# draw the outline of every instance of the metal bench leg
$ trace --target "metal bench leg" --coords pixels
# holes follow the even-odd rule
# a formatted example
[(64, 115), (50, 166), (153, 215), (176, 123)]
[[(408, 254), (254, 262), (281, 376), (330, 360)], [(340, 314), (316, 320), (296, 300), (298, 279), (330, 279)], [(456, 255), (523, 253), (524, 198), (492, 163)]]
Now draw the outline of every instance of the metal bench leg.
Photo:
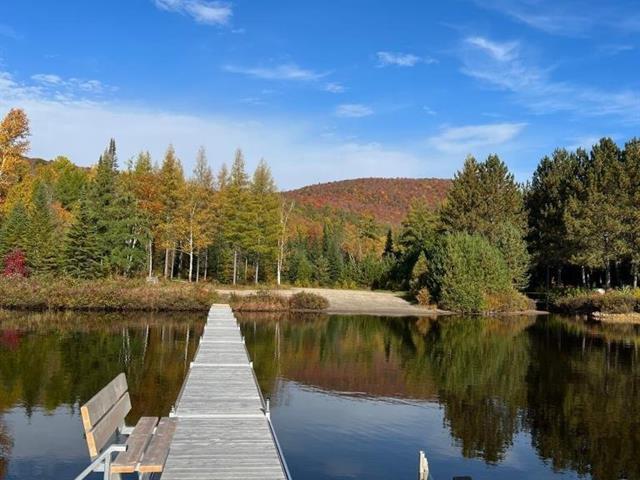
[(126, 451), (127, 447), (124, 445), (111, 445), (95, 459), (94, 459), (92, 463), (75, 478), (75, 480), (81, 480), (86, 478), (90, 473), (102, 471), (104, 472), (103, 480), (110, 480), (110, 471), (111, 457), (113, 453)]

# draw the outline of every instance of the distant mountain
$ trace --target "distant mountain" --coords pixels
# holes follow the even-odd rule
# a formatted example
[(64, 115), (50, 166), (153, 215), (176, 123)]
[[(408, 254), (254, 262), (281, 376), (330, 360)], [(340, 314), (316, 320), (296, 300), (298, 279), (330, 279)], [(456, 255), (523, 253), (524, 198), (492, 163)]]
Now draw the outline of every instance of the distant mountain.
[(297, 205), (305, 210), (327, 210), (344, 213), (355, 217), (372, 216), (379, 224), (398, 225), (403, 220), (410, 205), (414, 200), (419, 199), (424, 201), (430, 206), (434, 208), (442, 203), (451, 185), (451, 180), (447, 179), (427, 178), (418, 179), (408, 178), (360, 178), (362, 179), (345, 180), (312, 185), (298, 189), (284, 192), (285, 197), (295, 201)]

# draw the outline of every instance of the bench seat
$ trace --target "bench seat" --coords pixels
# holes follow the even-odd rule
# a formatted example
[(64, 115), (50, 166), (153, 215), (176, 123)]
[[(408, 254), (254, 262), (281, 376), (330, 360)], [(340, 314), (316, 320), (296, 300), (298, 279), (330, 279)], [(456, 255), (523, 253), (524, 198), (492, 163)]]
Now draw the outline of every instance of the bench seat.
[(112, 473), (134, 473), (138, 464), (141, 460), (146, 448), (152, 437), (155, 428), (158, 421), (158, 417), (141, 417), (126, 441), (127, 450), (118, 454), (111, 465), (111, 469)]
[[(81, 414), (87, 445), (92, 462), (75, 480), (82, 480), (93, 472), (104, 472), (104, 478), (110, 478), (111, 474), (146, 473), (159, 473), (163, 471), (175, 429), (175, 419), (163, 418), (158, 421), (158, 417), (141, 417), (133, 429), (125, 426), (125, 418), (132, 408), (125, 375), (121, 373), (81, 407)], [(112, 443), (114, 436), (123, 435), (127, 437), (125, 445)], [(111, 461), (111, 456), (117, 452), (117, 457)]]

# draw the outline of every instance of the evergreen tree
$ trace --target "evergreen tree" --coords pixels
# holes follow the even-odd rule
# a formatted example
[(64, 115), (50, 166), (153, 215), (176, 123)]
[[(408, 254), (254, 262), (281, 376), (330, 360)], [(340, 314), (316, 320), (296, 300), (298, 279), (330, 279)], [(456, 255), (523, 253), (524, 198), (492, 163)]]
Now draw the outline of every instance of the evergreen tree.
[(611, 272), (612, 264), (628, 253), (628, 246), (625, 240), (625, 209), (621, 207), (621, 193), (628, 191), (628, 177), (622, 162), (621, 152), (611, 139), (604, 138), (594, 146), (584, 172), (582, 189), (570, 198), (565, 216), (568, 236), (572, 244), (576, 247), (572, 259), (574, 264), (604, 269), (605, 275), (605, 285), (608, 289), (612, 285)]
[(628, 177), (628, 182), (629, 186), (625, 196), (625, 220), (628, 249), (634, 288), (638, 287), (638, 278), (640, 274), (640, 139), (634, 138), (626, 143), (623, 156), (624, 169)]
[(232, 279), (233, 284), (237, 283), (239, 257), (243, 253), (249, 253), (253, 241), (252, 236), (255, 232), (252, 223), (256, 216), (252, 213), (251, 198), (249, 187), (248, 176), (246, 172), (244, 158), (242, 152), (238, 149), (233, 163), (227, 188), (221, 191), (221, 206), (223, 237), (233, 254), (232, 261), (233, 270)]
[[(527, 277), (525, 273), (528, 269), (528, 257), (524, 240), (526, 223), (523, 194), (519, 186), (505, 164), (495, 155), (490, 155), (485, 162), (478, 163), (472, 158), (468, 158), (462, 170), (454, 178), (453, 184), (441, 213), (441, 219), (446, 231), (482, 235), (497, 247), (510, 247), (500, 252), (505, 256), (506, 263), (513, 269), (512, 276), (521, 286)], [(508, 237), (503, 237), (508, 231)], [(519, 247), (518, 251), (512, 250)]]
[(250, 242), (249, 249), (254, 258), (255, 269), (254, 280), (258, 284), (260, 273), (260, 264), (273, 264), (276, 259), (280, 229), (280, 201), (271, 172), (265, 161), (261, 159), (252, 177), (251, 190), (252, 199), (250, 206), (253, 215), (253, 219), (249, 226), (253, 232), (250, 236)]
[(10, 251), (17, 250), (26, 251), (27, 247), (27, 242), (29, 231), (29, 219), (27, 210), (21, 200), (17, 201), (10, 210), (0, 229), (0, 258), (4, 258)]
[(164, 274), (165, 278), (173, 277), (175, 250), (180, 234), (180, 230), (177, 220), (179, 216), (183, 200), (184, 188), (184, 177), (182, 167), (180, 161), (176, 156), (174, 148), (171, 144), (168, 148), (158, 175), (160, 184), (160, 190), (159, 195), (162, 206), (161, 213), (161, 218), (159, 224), (160, 243), (165, 251)]
[(571, 153), (563, 149), (559, 149), (553, 152), (552, 158), (544, 157), (533, 174), (533, 179), (527, 191), (525, 201), (528, 214), (529, 233), (528, 238), (531, 251), (535, 262), (546, 271), (547, 285), (549, 281), (549, 270), (555, 267), (558, 271), (558, 281), (561, 281), (560, 271), (563, 265), (568, 263), (572, 252), (572, 246), (568, 237), (565, 216), (569, 199), (576, 191), (580, 166), (580, 160), (583, 156), (583, 152)]
[(28, 232), (26, 244), (26, 253), (28, 265), (33, 273), (52, 273), (57, 269), (59, 261), (57, 247), (58, 244), (55, 217), (51, 205), (51, 196), (46, 185), (42, 182), (37, 182), (33, 193), (31, 209), (29, 213)]
[(393, 238), (393, 233), (390, 227), (387, 232), (383, 254), (383, 258), (394, 258), (396, 253), (395, 250)]
[(75, 219), (67, 234), (64, 245), (64, 253), (63, 257), (65, 273), (74, 277), (89, 279), (96, 278), (102, 274), (100, 244), (98, 234), (98, 229), (87, 201), (81, 201), (76, 210)]
[(147, 274), (150, 278), (153, 274), (153, 248), (154, 242), (160, 235), (160, 225), (162, 218), (163, 204), (160, 197), (160, 186), (157, 169), (153, 166), (150, 154), (146, 152), (140, 152), (123, 180), (124, 189), (133, 194), (137, 207), (139, 238), (145, 242)]

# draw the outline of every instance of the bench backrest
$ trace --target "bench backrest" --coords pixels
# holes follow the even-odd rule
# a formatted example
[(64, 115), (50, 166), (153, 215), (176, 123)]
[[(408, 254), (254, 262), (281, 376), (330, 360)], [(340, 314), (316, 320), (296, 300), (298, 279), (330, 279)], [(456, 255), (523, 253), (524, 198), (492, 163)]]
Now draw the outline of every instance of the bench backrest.
[(131, 405), (125, 373), (121, 373), (81, 407), (81, 415), (89, 452), (92, 458), (96, 457), (118, 428), (124, 426), (124, 419), (131, 409)]

